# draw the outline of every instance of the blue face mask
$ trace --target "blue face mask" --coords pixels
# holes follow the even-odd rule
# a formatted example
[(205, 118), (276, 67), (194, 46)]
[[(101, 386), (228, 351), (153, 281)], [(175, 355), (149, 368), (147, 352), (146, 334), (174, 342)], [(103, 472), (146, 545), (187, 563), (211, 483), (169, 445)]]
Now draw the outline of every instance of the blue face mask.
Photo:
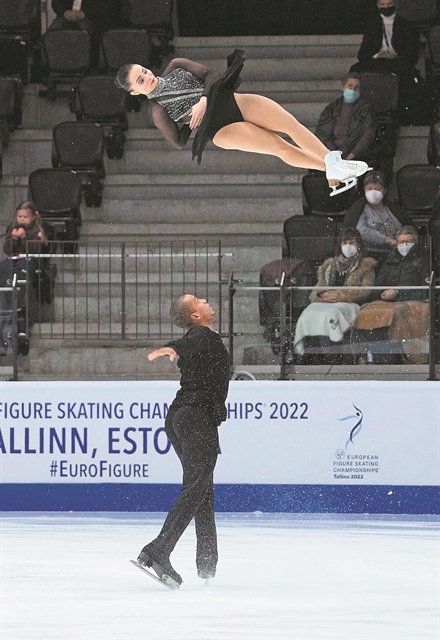
[(355, 102), (360, 96), (360, 92), (345, 88), (343, 91), (344, 100), (349, 103)]

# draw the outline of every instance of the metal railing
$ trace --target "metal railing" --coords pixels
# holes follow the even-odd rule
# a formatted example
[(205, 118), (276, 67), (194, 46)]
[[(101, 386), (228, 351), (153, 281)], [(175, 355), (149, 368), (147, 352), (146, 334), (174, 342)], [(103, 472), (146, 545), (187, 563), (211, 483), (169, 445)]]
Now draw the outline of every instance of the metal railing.
[[(76, 254), (63, 253), (61, 243), (54, 244), (52, 253), (38, 254), (29, 253), (26, 257), (28, 283), (32, 276), (31, 267), (41, 272), (49, 263), (58, 265), (55, 294), (51, 303), (33, 305), (31, 298), (32, 287), (27, 287), (26, 312), (30, 326), (33, 320), (32, 335), (41, 338), (120, 340), (140, 339), (163, 340), (182, 333), (170, 323), (169, 310), (171, 301), (184, 293), (193, 293), (200, 298), (208, 298), (217, 311), (217, 330), (229, 343), (233, 372), (247, 333), (262, 336), (262, 329), (256, 317), (257, 304), (250, 293), (236, 313), (234, 309), (236, 293), (272, 291), (279, 297), (279, 359), (276, 365), (280, 379), (289, 379), (292, 375), (292, 365), (298, 364), (292, 358), (292, 333), (294, 329), (292, 294), (309, 291), (312, 286), (294, 286), (282, 275), (279, 286), (265, 287), (243, 282), (232, 275), (225, 281), (222, 265), (223, 258), (234, 254), (222, 252), (221, 244), (202, 241), (152, 241), (148, 242), (106, 242), (78, 244)], [(436, 327), (440, 286), (436, 285), (433, 272), (428, 285), (420, 287), (402, 287), (408, 289), (422, 289), (426, 291), (430, 309), (429, 342), (429, 380), (436, 380)], [(37, 300), (41, 295), (41, 275), (33, 280), (37, 285)], [(383, 289), (387, 287), (368, 287), (368, 289)]]
[[(62, 243), (53, 243), (46, 254), (29, 253), (25, 256), (29, 280), (36, 271), (34, 294), (28, 286), (29, 296), (36, 294), (37, 305), (29, 298), (27, 306), (28, 325), (33, 324), (32, 335), (42, 338), (103, 339), (162, 339), (179, 335), (181, 331), (172, 325), (169, 316), (170, 302), (186, 292), (201, 298), (208, 298), (216, 308), (220, 332), (222, 324), (222, 258), (221, 242), (195, 241), (171, 241), (78, 243), (76, 253), (63, 253)], [(41, 304), (42, 288), (51, 284), (46, 283), (41, 274), (48, 269), (49, 263), (57, 265), (54, 296), (50, 304)]]
[(0, 287), (0, 337), (2, 349), (2, 358), (12, 361), (9, 367), (7, 362), (0, 362), (0, 373), (3, 368), (12, 369), (12, 375), (11, 380), (18, 381), (18, 321), (17, 317), (18, 297), (19, 284), (16, 274), (12, 274), (11, 286)]
[[(246, 284), (240, 279), (236, 279), (232, 273), (229, 278), (228, 295), (228, 328), (227, 332), (231, 359), (231, 370), (233, 377), (239, 369), (242, 375), (247, 373), (246, 364), (235, 365), (236, 353), (235, 339), (243, 334), (235, 329), (236, 314), (234, 308), (234, 301), (237, 293), (256, 292), (275, 292), (279, 297), (279, 306), (277, 348), (280, 362), (272, 368), (278, 368), (278, 378), (282, 380), (291, 379), (292, 371), (292, 366), (298, 364), (294, 355), (293, 337), (295, 330), (295, 325), (298, 318), (295, 314), (292, 303), (292, 293), (303, 291), (335, 289), (339, 290), (359, 288), (351, 286), (287, 286), (285, 272), (280, 277), (280, 286), (266, 287)], [(429, 310), (428, 349), (428, 380), (437, 380), (436, 364), (438, 364), (436, 348), (440, 285), (436, 284), (433, 271), (431, 272), (428, 284), (421, 286), (367, 286), (370, 291), (389, 289), (417, 291), (425, 291)], [(354, 352), (349, 343), (345, 343), (342, 347), (341, 351), (349, 354)], [(252, 366), (248, 368), (248, 376), (253, 378), (251, 374)], [(335, 342), (335, 352), (337, 352), (339, 343)]]

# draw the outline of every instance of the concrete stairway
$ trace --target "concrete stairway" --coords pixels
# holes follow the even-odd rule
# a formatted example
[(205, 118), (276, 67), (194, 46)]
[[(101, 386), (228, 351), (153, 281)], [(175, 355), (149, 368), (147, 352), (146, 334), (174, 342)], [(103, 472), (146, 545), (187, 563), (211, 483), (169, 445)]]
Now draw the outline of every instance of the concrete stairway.
[[(234, 254), (234, 258), (225, 262), (225, 274), (234, 272), (247, 281), (256, 284), (260, 265), (280, 256), (280, 243), (283, 220), (302, 213), (301, 180), (303, 172), (271, 157), (221, 150), (209, 144), (200, 166), (191, 161), (190, 147), (180, 152), (168, 147), (150, 121), (147, 105), (143, 103), (141, 112), (128, 114), (130, 123), (124, 157), (120, 160), (106, 160), (106, 176), (102, 208), (82, 208), (84, 223), (81, 236), (85, 241), (112, 240), (129, 242), (146, 238), (222, 238), (224, 251)], [(355, 62), (361, 36), (350, 36), (258, 37), (226, 38), (176, 38), (174, 55), (198, 60), (219, 71), (224, 70), (226, 57), (236, 46), (245, 49), (248, 55), (239, 92), (256, 92), (274, 99), (313, 130), (324, 106), (339, 96), (338, 78)], [(55, 310), (57, 322), (50, 327), (43, 325), (34, 327), (30, 356), (22, 362), (23, 376), (28, 378), (89, 376), (146, 377), (176, 374), (175, 368), (162, 363), (147, 371), (144, 357), (133, 349), (152, 342), (147, 340), (112, 341), (68, 340), (85, 321), (86, 302), (90, 311), (97, 304), (93, 287), (75, 302), (68, 285), (74, 271), (68, 267), (59, 277)], [(23, 129), (12, 134), (10, 147), (4, 154), (4, 176), (0, 183), (0, 222), (7, 223), (16, 204), (27, 197), (27, 175), (36, 168), (51, 166), (51, 130), (58, 122), (76, 119), (68, 108), (66, 99), (60, 98), (54, 103), (38, 97), (38, 87), (30, 84), (26, 89)], [(395, 168), (411, 162), (426, 162), (427, 129), (422, 126), (401, 129)], [(236, 330), (245, 334), (240, 342), (261, 341), (256, 293), (241, 295), (236, 304)], [(104, 275), (90, 267), (85, 280), (95, 282)], [(48, 338), (48, 330), (59, 335), (64, 332), (64, 339)], [(133, 310), (137, 302), (130, 297), (126, 307)], [(117, 310), (114, 306), (113, 325), (118, 328)], [(99, 303), (104, 307), (109, 304), (105, 296)]]

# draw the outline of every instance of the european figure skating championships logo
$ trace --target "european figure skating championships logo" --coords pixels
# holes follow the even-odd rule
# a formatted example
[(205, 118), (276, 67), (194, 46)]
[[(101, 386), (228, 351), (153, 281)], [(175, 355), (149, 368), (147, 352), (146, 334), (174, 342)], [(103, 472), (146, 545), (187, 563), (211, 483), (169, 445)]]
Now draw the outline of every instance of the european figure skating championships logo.
[(345, 444), (345, 448), (338, 449), (335, 453), (335, 458), (333, 461), (333, 478), (339, 480), (372, 480), (375, 474), (379, 473), (379, 455), (371, 452), (365, 453), (357, 451), (357, 453), (349, 453), (356, 445), (355, 440), (359, 435), (363, 427), (363, 422), (364, 416), (362, 410), (353, 403), (355, 413), (338, 419), (339, 422), (352, 421), (349, 425), (349, 433)]
[(354, 444), (354, 440), (359, 434), (362, 429), (363, 425), (363, 413), (353, 402), (353, 406), (357, 413), (342, 418), (338, 418), (338, 422), (339, 421), (343, 422), (349, 420), (355, 420), (356, 422), (350, 431), (349, 436), (345, 444), (345, 451), (350, 444)]

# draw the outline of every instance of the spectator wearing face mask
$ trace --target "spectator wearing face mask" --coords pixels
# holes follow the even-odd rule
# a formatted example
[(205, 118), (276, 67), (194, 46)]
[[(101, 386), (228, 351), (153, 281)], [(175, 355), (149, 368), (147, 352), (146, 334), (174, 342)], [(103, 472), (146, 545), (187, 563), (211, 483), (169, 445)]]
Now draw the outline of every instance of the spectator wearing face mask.
[(395, 235), (398, 230), (402, 225), (408, 224), (402, 208), (397, 204), (390, 202), (386, 199), (387, 188), (383, 173), (379, 171), (370, 171), (365, 174), (363, 183), (364, 189), (364, 196), (354, 203), (347, 211), (344, 217), (344, 226), (354, 227), (359, 231), (367, 249), (377, 260), (382, 261), (388, 250), (396, 245)]
[(396, 235), (396, 245), (389, 253), (379, 271), (376, 281), (376, 285), (389, 287), (381, 292), (377, 291), (376, 296), (386, 301), (427, 300), (427, 291), (419, 290), (397, 290), (392, 286), (421, 286), (426, 285), (430, 273), (428, 256), (425, 247), (420, 247), (417, 230), (411, 224), (400, 227)]
[(408, 76), (414, 77), (414, 68), (418, 59), (419, 40), (417, 32), (409, 21), (397, 14), (395, 0), (377, 0), (377, 10), (367, 24), (358, 55), (359, 62), (350, 69), (353, 71), (357, 71), (394, 73), (404, 78)]
[[(357, 230), (352, 228), (343, 228), (338, 236), (335, 256), (325, 260), (318, 270), (318, 280), (310, 295), (311, 304), (304, 310), (297, 322), (294, 341), (295, 351), (302, 356), (304, 352), (304, 339), (308, 336), (316, 336), (327, 337), (332, 342), (339, 342), (343, 340), (345, 335), (359, 310), (360, 305), (364, 303), (370, 293), (369, 287), (374, 286), (375, 272), (375, 261), (365, 253), (361, 236)], [(351, 287), (347, 289), (338, 287)]]
[[(383, 286), (383, 290), (374, 290), (372, 297), (376, 300), (363, 306), (353, 323), (352, 332), (352, 341), (356, 342), (362, 332), (370, 332), (369, 340), (370, 344), (380, 335), (379, 330), (387, 329), (386, 334), (389, 340), (402, 341), (402, 351), (410, 362), (426, 362), (426, 356), (420, 354), (427, 350), (427, 340), (429, 325), (428, 289), (411, 289), (411, 287), (426, 286), (429, 281), (430, 271), (429, 254), (425, 245), (421, 246), (416, 229), (408, 224), (400, 228), (396, 235), (396, 245), (388, 254), (376, 277), (376, 286)], [(409, 287), (408, 289), (398, 289), (394, 287)]]
[(361, 159), (368, 163), (372, 162), (374, 158), (371, 148), (375, 139), (377, 126), (374, 111), (370, 102), (361, 96), (361, 83), (359, 73), (349, 72), (341, 78), (340, 85), (342, 92), (342, 96), (327, 106), (321, 113), (315, 135), (331, 150), (341, 150), (343, 158), (348, 160)]

